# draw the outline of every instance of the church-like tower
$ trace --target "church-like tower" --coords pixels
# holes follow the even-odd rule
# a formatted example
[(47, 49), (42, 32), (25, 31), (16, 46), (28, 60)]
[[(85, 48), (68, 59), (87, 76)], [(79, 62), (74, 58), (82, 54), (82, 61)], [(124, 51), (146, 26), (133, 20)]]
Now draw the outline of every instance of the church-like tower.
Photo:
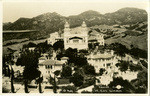
[(84, 20), (81, 26), (82, 28), (82, 32), (83, 36), (82, 34), (83, 38), (83, 42), (85, 42), (85, 47), (87, 47), (86, 50), (88, 47), (88, 31), (87, 26)]
[(66, 22), (64, 26), (64, 46), (66, 50), (67, 48), (66, 44), (67, 46), (69, 42), (69, 40), (70, 34), (69, 36), (70, 32), (70, 26), (68, 22)]
[(65, 23), (64, 28), (64, 45), (65, 49), (68, 49), (69, 47), (72, 48), (76, 48), (80, 50), (81, 49), (87, 49), (88, 47), (88, 32), (87, 27), (85, 22), (83, 21), (82, 25), (81, 26), (76, 28), (70, 29), (70, 26), (68, 22)]

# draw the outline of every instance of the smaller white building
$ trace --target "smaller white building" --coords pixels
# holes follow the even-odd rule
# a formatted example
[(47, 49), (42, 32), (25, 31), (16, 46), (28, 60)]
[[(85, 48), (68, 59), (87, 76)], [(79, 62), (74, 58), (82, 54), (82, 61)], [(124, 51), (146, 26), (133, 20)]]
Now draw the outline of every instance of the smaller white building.
[(93, 54), (95, 53), (92, 53), (87, 57), (88, 63), (94, 66), (97, 74), (98, 73), (99, 73), (100, 68), (106, 69), (110, 69), (108, 68), (112, 69), (118, 61), (115, 57), (113, 53), (113, 52), (112, 50), (109, 54), (108, 52)]
[(55, 33), (51, 33), (49, 38), (48, 39), (48, 44), (52, 44), (52, 45), (56, 42), (55, 38), (58, 37), (58, 32), (53, 32)]
[(39, 63), (39, 70), (41, 71), (44, 78), (44, 81), (48, 81), (46, 80), (49, 79), (50, 75), (53, 75), (55, 71), (59, 70), (60, 72), (62, 69), (62, 67), (64, 63), (60, 61), (56, 60), (52, 60), (48, 59), (49, 60), (46, 60), (42, 62)]
[(69, 58), (67, 57), (62, 57), (61, 60), (61, 62), (66, 63), (67, 63), (67, 62)]
[(41, 57), (37, 60), (39, 60), (39, 63), (41, 63), (45, 61), (46, 60), (48, 59), (45, 57)]
[(137, 78), (138, 71), (131, 71), (128, 69), (127, 71), (123, 72), (122, 73), (119, 69), (118, 71), (118, 75), (117, 73), (116, 77), (121, 77), (125, 80), (131, 81), (132, 80)]
[(58, 41), (63, 40), (63, 34), (59, 31), (60, 32), (55, 32), (50, 34), (50, 36), (47, 41), (49, 42), (47, 43), (53, 45), (53, 44)]
[(94, 30), (89, 34), (88, 41), (90, 43), (99, 43), (99, 45), (104, 45), (105, 44), (104, 39), (104, 35)]

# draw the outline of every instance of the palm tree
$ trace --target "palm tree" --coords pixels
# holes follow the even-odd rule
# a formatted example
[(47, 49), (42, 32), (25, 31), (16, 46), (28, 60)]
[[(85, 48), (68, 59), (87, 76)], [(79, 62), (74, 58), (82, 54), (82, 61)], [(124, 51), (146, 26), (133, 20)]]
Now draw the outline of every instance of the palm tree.
[(56, 78), (54, 74), (54, 78), (53, 91), (55, 93), (57, 93), (57, 89), (56, 80)]
[(15, 93), (14, 89), (15, 90), (13, 81), (14, 79), (14, 71), (12, 67), (13, 63), (14, 63), (12, 59), (12, 54), (8, 54), (10, 55), (6, 58), (9, 58), (7, 59), (9, 63), (9, 65), (8, 65), (10, 70), (10, 74), (9, 74), (11, 81), (11, 92), (14, 93)]
[(43, 80), (43, 78), (42, 74), (41, 74), (36, 81), (37, 81), (37, 82), (39, 86), (39, 93), (42, 93), (42, 89), (41, 84)]
[(11, 65), (11, 68), (10, 76), (11, 80), (11, 92), (14, 93), (15, 93), (14, 89), (15, 90), (13, 82), (14, 78), (14, 71), (12, 67)]
[(28, 80), (26, 79), (25, 78), (24, 83), (25, 88), (23, 89), (25, 89), (25, 93), (29, 93), (28, 88)]

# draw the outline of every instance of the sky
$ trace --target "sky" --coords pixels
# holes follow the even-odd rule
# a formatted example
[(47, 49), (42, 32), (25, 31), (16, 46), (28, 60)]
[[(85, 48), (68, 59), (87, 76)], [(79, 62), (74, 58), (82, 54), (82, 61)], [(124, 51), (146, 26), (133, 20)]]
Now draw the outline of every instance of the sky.
[(71, 1), (72, 0), (66, 1), (68, 0), (60, 0), (62, 1), (56, 0), (47, 0), (41, 1), (43, 0), (36, 1), (38, 0), (31, 1), (25, 0), (27, 1), (15, 1), (5, 0), (7, 1), (3, 2), (3, 22), (13, 22), (20, 18), (20, 17), (31, 18), (40, 15), (44, 13), (51, 12), (55, 12), (59, 14), (64, 16), (77, 15), (83, 12), (88, 10), (92, 10), (97, 11), (102, 14), (114, 12), (122, 8), (127, 7), (132, 7), (136, 8), (145, 9), (147, 12), (148, 6), (148, 0), (79, 0), (81, 1), (77, 0)]

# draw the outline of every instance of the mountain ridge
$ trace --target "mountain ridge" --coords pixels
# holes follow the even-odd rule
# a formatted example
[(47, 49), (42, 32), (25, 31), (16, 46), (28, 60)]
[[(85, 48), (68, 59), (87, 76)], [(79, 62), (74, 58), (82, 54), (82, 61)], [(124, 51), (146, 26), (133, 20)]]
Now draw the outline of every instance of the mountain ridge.
[(105, 24), (108, 25), (121, 24), (119, 25), (134, 24), (139, 22), (143, 22), (147, 21), (147, 13), (145, 10), (136, 8), (126, 7), (127, 8), (122, 8), (114, 12), (110, 13), (102, 14), (99, 12), (91, 10), (86, 11), (81, 13), (77, 15), (73, 15), (66, 17), (59, 14), (55, 12), (48, 12), (37, 16), (32, 18), (24, 18), (22, 17), (15, 21), (16, 22), (10, 23), (4, 23), (3, 26), (3, 30), (36, 30), (41, 32), (42, 33), (48, 34), (60, 30), (58, 29), (63, 29), (64, 27), (65, 22), (67, 21), (70, 23), (70, 27), (72, 28), (80, 26), (83, 21), (85, 21), (88, 27), (94, 26), (97, 25), (101, 25)]

